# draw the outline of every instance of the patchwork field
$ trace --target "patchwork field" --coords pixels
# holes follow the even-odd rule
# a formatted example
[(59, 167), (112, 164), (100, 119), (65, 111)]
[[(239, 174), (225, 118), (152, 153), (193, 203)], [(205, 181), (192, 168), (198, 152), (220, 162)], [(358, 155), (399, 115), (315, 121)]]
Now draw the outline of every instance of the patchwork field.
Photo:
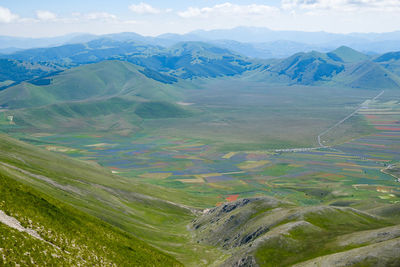
[[(283, 92), (277, 92), (249, 84), (245, 91), (237, 89), (236, 97), (234, 84), (229, 94), (231, 99), (226, 100), (227, 94), (223, 89), (218, 89), (218, 84), (212, 83), (206, 89), (188, 92), (186, 101), (197, 109), (208, 111), (189, 118), (144, 120), (140, 126), (143, 130), (128, 136), (103, 134), (98, 132), (90, 134), (65, 134), (35, 133), (23, 138), (51, 151), (63, 153), (105, 166), (113, 173), (132, 179), (159, 186), (181, 190), (193, 195), (193, 206), (206, 207), (218, 205), (222, 202), (250, 196), (273, 196), (303, 205), (323, 204), (358, 207), (367, 204), (376, 206), (400, 202), (400, 183), (383, 170), (400, 161), (400, 104), (395, 100), (397, 95), (390, 92), (383, 94), (379, 99), (371, 100), (379, 91), (366, 92), (362, 98), (357, 90), (347, 90), (347, 97), (325, 99), (325, 95), (329, 93), (325, 87), (316, 92), (314, 88), (287, 88), (281, 90), (291, 90), (290, 98)], [(332, 146), (317, 149), (317, 135), (356, 110), (361, 106), (358, 112), (323, 136), (324, 144)], [(208, 96), (207, 90), (217, 90), (214, 97)], [(207, 197), (207, 202), (197, 202), (196, 197)], [(313, 149), (284, 150), (297, 147)], [(344, 102), (348, 105), (341, 109)], [(261, 140), (268, 140), (264, 145)]]

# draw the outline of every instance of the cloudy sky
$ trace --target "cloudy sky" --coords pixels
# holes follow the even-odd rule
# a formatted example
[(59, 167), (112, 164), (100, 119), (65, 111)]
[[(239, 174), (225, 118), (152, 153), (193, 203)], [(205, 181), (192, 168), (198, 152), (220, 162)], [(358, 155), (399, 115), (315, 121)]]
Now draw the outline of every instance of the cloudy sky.
[(357, 32), (384, 32), (400, 30), (400, 0), (248, 0), (227, 0), (223, 1), (211, 0), (172, 0), (168, 1), (154, 0), (137, 1), (133, 0), (13, 0), (0, 0), (0, 35), (39, 37), (63, 35), (69, 33), (81, 32), (98, 34), (128, 31), (135, 32), (145, 35), (156, 35), (168, 32), (177, 33), (183, 33), (198, 29), (232, 28), (238, 26), (249, 26), (266, 27), (276, 30), (324, 31), (340, 33)]

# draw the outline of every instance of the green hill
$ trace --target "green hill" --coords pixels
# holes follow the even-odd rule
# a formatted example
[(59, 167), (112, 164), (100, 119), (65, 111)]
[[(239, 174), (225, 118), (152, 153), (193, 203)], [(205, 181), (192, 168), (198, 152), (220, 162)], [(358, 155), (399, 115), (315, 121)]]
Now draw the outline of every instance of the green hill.
[(0, 92), (0, 105), (6, 105), (10, 108), (32, 107), (71, 101), (80, 101), (97, 100), (117, 96), (129, 97), (137, 99), (144, 99), (171, 100), (176, 98), (179, 94), (176, 90), (172, 90), (172, 87), (148, 77), (142, 73), (142, 68), (126, 62), (118, 61), (105, 61), (100, 63), (90, 64), (67, 70), (57, 75), (46, 78), (50, 80), (49, 85), (35, 85), (29, 82), (25, 82), (16, 86), (7, 89)]
[[(117, 60), (128, 61), (134, 64), (145, 67), (145, 74), (159, 81), (163, 81), (169, 83), (175, 82), (177, 77), (185, 79), (189, 79), (199, 77), (215, 77), (240, 74), (252, 67), (252, 61), (244, 57), (237, 55), (226, 49), (217, 46), (199, 42), (186, 42), (177, 44), (170, 48), (166, 48), (157, 46), (129, 41), (118, 41), (107, 38), (100, 38), (87, 43), (63, 45), (56, 47), (31, 49), (20, 51), (10, 55), (4, 55), (4, 58), (20, 60), (36, 63), (41, 62), (50, 62), (59, 64), (65, 67), (72, 67), (84, 64), (95, 63), (107, 60)], [(176, 78), (171, 78), (171, 74)]]
[(16, 52), (10, 55), (4, 55), (3, 58), (8, 58), (32, 62), (51, 62), (67, 66), (76, 66), (81, 64), (85, 64), (98, 62), (127, 54), (140, 54), (157, 53), (164, 48), (161, 47), (129, 41), (118, 41), (107, 38), (99, 38), (86, 43), (68, 44), (53, 47), (29, 49)]
[(186, 42), (177, 44), (165, 51), (160, 53), (143, 56), (127, 56), (128, 61), (138, 65), (164, 73), (168, 73), (174, 76), (184, 79), (189, 79), (201, 77), (214, 77), (231, 76), (240, 74), (255, 67), (255, 64), (250, 60), (234, 53), (226, 49), (200, 42)]
[(15, 125), (28, 129), (35, 129), (59, 131), (71, 130), (90, 131), (107, 131), (115, 133), (127, 134), (138, 129), (138, 122), (143, 119), (184, 117), (190, 115), (189, 109), (175, 104), (182, 96), (182, 87), (186, 82), (170, 84), (153, 79), (149, 77), (157, 72), (146, 72), (143, 68), (127, 62), (117, 61), (105, 61), (100, 63), (90, 64), (70, 69), (54, 76), (47, 77), (48, 83), (40, 85), (26, 82), (8, 88), (0, 92), (0, 105), (7, 108), (6, 114), (14, 117)]
[(400, 78), (394, 74), (390, 72), (378, 64), (371, 61), (364, 61), (364, 62), (352, 65), (347, 68), (346, 71), (337, 76), (335, 80), (348, 86), (356, 88), (377, 89), (400, 89)]
[(322, 82), (331, 79), (331, 78), (344, 70), (343, 64), (332, 60), (324, 54), (316, 52), (311, 52), (309, 53), (299, 53), (292, 56), (286, 59), (280, 61), (272, 65), (268, 70), (283, 76), (289, 77), (293, 83), (309, 85)]
[(346, 86), (355, 88), (374, 89), (384, 88), (389, 89), (398, 89), (400, 78), (400, 64), (396, 53), (389, 53), (376, 58), (372, 61), (370, 57), (348, 47), (343, 46), (331, 52), (327, 53), (320, 53), (315, 51), (307, 53), (298, 53), (285, 59), (281, 59), (266, 61), (265, 65), (245, 74), (245, 78), (255, 81), (268, 81), (275, 84), (308, 85)]
[(388, 53), (381, 55), (374, 59), (374, 63), (375, 62), (379, 64), (386, 69), (395, 74), (398, 76), (400, 76), (400, 52), (392, 52)]
[[(400, 242), (400, 227), (395, 225), (383, 218), (353, 209), (327, 206), (299, 207), (290, 203), (271, 198), (260, 198), (239, 199), (238, 200), (207, 211), (192, 223), (192, 227), (199, 242), (216, 246), (224, 250), (233, 252), (231, 257), (225, 262), (223, 266), (289, 266), (322, 256), (318, 266), (331, 266), (327, 263), (339, 252), (345, 251), (347, 257), (341, 259), (344, 265), (360, 264), (361, 267), (368, 262), (377, 262), (384, 264), (398, 262), (398, 246)], [(375, 252), (376, 247), (381, 251), (385, 251), (385, 258), (380, 258)], [(363, 254), (358, 254), (357, 248), (362, 248)], [(386, 234), (385, 238), (381, 238), (384, 232)]]
[(349, 47), (345, 46), (342, 46), (331, 52), (327, 53), (327, 56), (336, 61), (348, 63), (352, 63), (364, 61), (369, 59), (369, 57), (368, 56)]

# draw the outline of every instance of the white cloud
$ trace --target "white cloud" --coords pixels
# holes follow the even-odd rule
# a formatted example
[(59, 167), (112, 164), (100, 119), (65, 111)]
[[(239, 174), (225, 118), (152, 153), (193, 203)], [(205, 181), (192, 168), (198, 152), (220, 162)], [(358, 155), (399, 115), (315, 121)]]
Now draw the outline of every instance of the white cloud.
[(53, 21), (57, 19), (57, 15), (49, 11), (41, 10), (37, 10), (36, 13), (37, 18), (42, 21)]
[(231, 2), (227, 2), (222, 4), (218, 4), (211, 7), (205, 7), (201, 8), (195, 7), (190, 7), (184, 11), (178, 12), (178, 15), (184, 18), (197, 18), (195, 17), (204, 18), (223, 16), (239, 16), (243, 17), (254, 16), (262, 16), (274, 14), (279, 12), (278, 8), (266, 5), (251, 4), (249, 5), (240, 5), (229, 3)]
[(89, 13), (85, 15), (85, 18), (91, 20), (102, 20), (106, 21), (115, 20), (117, 19), (117, 17), (116, 15), (105, 12), (98, 12), (94, 13)]
[(1, 7), (0, 5), (0, 23), (10, 23), (15, 21), (18, 20), (19, 16), (15, 14), (14, 14), (7, 8)]
[(142, 2), (138, 4), (133, 4), (129, 6), (129, 9), (133, 12), (141, 15), (146, 14), (157, 14), (161, 13), (161, 10), (153, 7), (150, 5), (143, 2)]
[(400, 0), (282, 0), (282, 8), (287, 10), (294, 9), (306, 10), (310, 11), (315, 10), (321, 10), (334, 11), (345, 12), (368, 11), (375, 11), (379, 12), (394, 11), (400, 11)]

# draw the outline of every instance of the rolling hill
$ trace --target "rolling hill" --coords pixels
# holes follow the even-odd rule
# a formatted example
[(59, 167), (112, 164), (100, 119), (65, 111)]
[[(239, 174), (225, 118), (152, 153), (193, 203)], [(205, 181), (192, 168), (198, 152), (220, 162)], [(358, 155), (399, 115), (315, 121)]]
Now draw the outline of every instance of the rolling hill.
[(329, 80), (331, 78), (342, 71), (344, 70), (344, 66), (333, 61), (328, 58), (323, 54), (315, 52), (305, 53), (296, 54), (289, 58), (284, 60), (273, 66), (270, 70), (279, 74), (288, 76), (293, 82), (300, 84), (304, 84), (308, 85), (313, 84), (317, 82)]
[(28, 80), (52, 74), (62, 70), (62, 68), (56, 65), (49, 63), (34, 63), (26, 62), (18, 60), (10, 59), (0, 59), (0, 90), (4, 89), (12, 85), (17, 84), (23, 81)]
[(382, 66), (398, 76), (400, 76), (400, 52), (391, 52), (379, 56), (374, 59), (374, 62), (376, 62)]
[(177, 84), (170, 84), (165, 81), (159, 82), (160, 78), (168, 79), (170, 76), (163, 75), (153, 71), (148, 72), (143, 68), (127, 62), (117, 61), (105, 61), (98, 63), (85, 65), (67, 70), (56, 75), (35, 80), (35, 85), (30, 80), (8, 88), (0, 92), (0, 106), (6, 107), (9, 113), (15, 117), (15, 122), (22, 127), (32, 129), (81, 129), (103, 131), (112, 130), (119, 133), (125, 133), (133, 131), (138, 128), (138, 122), (143, 118), (166, 118), (187, 116), (191, 114), (187, 109), (175, 103), (181, 98), (183, 88)]
[(350, 63), (360, 62), (369, 59), (369, 56), (368, 56), (349, 47), (345, 46), (342, 46), (338, 48), (331, 52), (327, 53), (327, 56), (336, 61)]
[(144, 69), (126, 62), (118, 61), (106, 61), (96, 64), (90, 64), (67, 70), (54, 76), (47, 77), (41, 80), (43, 84), (47, 80), (47, 85), (39, 85), (26, 82), (5, 90), (0, 93), (1, 105), (6, 105), (10, 108), (32, 107), (71, 101), (79, 101), (98, 100), (110, 97), (120, 96), (145, 99), (150, 98), (163, 100), (176, 98), (179, 94), (176, 90), (172, 90), (168, 85), (146, 76)]
[(92, 63), (97, 62), (126, 54), (143, 54), (155, 52), (156, 54), (162, 48), (160, 47), (127, 41), (125, 42), (117, 41), (107, 38), (100, 38), (84, 43), (66, 44), (59, 46), (42, 48), (38, 48), (23, 50), (9, 55), (5, 55), (2, 57), (32, 62), (52, 62), (69, 66), (74, 66), (87, 63)]
[(190, 79), (198, 77), (211, 77), (230, 76), (237, 75), (254, 68), (253, 63), (249, 60), (234, 53), (226, 49), (214, 46), (209, 44), (198, 42), (185, 42), (172, 46), (166, 53), (162, 53), (146, 57), (128, 57), (128, 61), (160, 72), (169, 73), (183, 79)]
[(327, 53), (322, 53), (314, 51), (307, 53), (298, 53), (285, 59), (280, 59), (268, 61), (265, 66), (254, 71), (254, 79), (261, 81), (270, 81), (274, 83), (291, 84), (340, 86), (356, 88), (375, 89), (373, 88), (400, 89), (400, 78), (397, 74), (399, 68), (399, 64), (395, 53), (382, 55), (374, 59), (350, 48), (342, 46), (337, 49)]
[(356, 88), (365, 88), (369, 89), (384, 88), (400, 88), (400, 77), (392, 73), (380, 65), (374, 62), (370, 61), (366, 61), (349, 66), (342, 74), (341, 74), (334, 78), (338, 83), (342, 82), (346, 85)]
[[(335, 265), (340, 261), (340, 266), (353, 265), (363, 266), (372, 263), (382, 266), (399, 264), (398, 253), (400, 249), (400, 229), (398, 225), (393, 226), (388, 220), (353, 209), (327, 206), (297, 207), (290, 203), (271, 198), (250, 198), (224, 204), (219, 207), (208, 210), (194, 221), (191, 226), (194, 231), (199, 242), (216, 246), (228, 251), (234, 251), (233, 256), (226, 261), (223, 266), (291, 266), (297, 263), (301, 266), (310, 266), (318, 261), (318, 266), (326, 266)], [(384, 258), (378, 255), (375, 250), (385, 254)], [(316, 258), (310, 261), (311, 265), (306, 260)], [(386, 233), (384, 238), (382, 233)]]
[(71, 44), (48, 48), (39, 48), (20, 51), (9, 55), (3, 55), (2, 58), (21, 60), (35, 63), (40, 62), (50, 62), (62, 65), (66, 67), (72, 67), (84, 64), (99, 62), (105, 60), (117, 60), (128, 61), (154, 71), (170, 74), (180, 78), (211, 77), (240, 74), (249, 68), (251, 62), (245, 58), (235, 54), (228, 50), (217, 46), (199, 42), (189, 42), (179, 43), (169, 48), (130, 41), (116, 40), (106, 37), (93, 40), (87, 43)]

